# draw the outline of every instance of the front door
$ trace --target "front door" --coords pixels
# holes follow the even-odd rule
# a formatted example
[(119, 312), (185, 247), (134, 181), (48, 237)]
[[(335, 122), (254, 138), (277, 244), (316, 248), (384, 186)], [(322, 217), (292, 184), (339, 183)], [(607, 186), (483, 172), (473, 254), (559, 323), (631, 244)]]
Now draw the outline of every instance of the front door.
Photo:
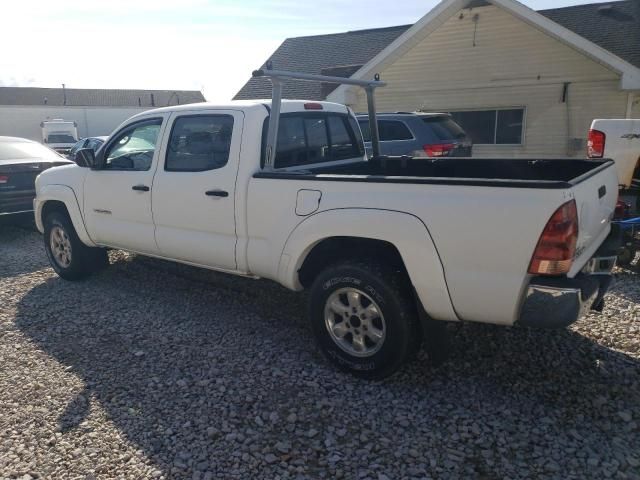
[(235, 248), (236, 244), (235, 203), (235, 188), (239, 162), (243, 122), (243, 112), (231, 110), (199, 110), (195, 111), (182, 111), (171, 117), (170, 132), (162, 146), (159, 164), (153, 185), (152, 198), (157, 243), (162, 256), (210, 267), (227, 270), (236, 270)]
[(161, 137), (163, 125), (167, 120), (169, 114), (163, 114), (138, 121), (126, 126), (111, 139), (100, 154), (98, 169), (90, 170), (86, 178), (84, 188), (84, 210), (89, 236), (97, 244), (148, 254), (158, 254), (158, 249), (155, 241), (151, 199), (153, 178), (158, 161), (158, 152), (156, 147)]

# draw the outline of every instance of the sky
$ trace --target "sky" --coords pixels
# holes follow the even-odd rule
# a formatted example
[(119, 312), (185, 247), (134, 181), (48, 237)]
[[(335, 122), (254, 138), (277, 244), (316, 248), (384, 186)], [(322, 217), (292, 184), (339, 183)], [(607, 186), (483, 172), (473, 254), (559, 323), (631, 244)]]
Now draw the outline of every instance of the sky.
[[(295, 0), (4, 0), (0, 25), (0, 86), (60, 87), (63, 82), (69, 88), (120, 88), (201, 90), (209, 102), (230, 100), (248, 79), (252, 70), (259, 68), (285, 38), (414, 23), (437, 4), (438, 0), (403, 0), (399, 2), (373, 2), (369, 0), (327, 0), (308, 2)], [(546, 0), (524, 0), (525, 5), (537, 10), (598, 1)]]

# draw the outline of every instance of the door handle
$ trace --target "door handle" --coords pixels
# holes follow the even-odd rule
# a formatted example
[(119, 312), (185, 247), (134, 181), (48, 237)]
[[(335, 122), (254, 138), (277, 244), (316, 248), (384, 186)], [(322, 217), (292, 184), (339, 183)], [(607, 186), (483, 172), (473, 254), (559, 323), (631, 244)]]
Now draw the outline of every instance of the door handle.
[(230, 194), (226, 191), (220, 190), (210, 190), (205, 192), (205, 195), (209, 196), (222, 197), (228, 197), (229, 195)]
[(148, 192), (150, 189), (148, 186), (144, 185), (136, 185), (132, 187), (132, 190)]

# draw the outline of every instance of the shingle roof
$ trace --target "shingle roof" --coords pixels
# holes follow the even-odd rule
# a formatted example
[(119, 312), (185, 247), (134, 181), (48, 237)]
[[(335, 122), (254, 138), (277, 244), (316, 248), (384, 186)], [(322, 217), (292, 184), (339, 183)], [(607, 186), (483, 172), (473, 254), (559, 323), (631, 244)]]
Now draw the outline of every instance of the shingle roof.
[(0, 105), (37, 105), (60, 106), (91, 106), (154, 107), (201, 102), (206, 101), (200, 91), (168, 90), (140, 90), (118, 89), (76, 89), (66, 88), (64, 92), (62, 88), (7, 87), (0, 87)]
[(539, 12), (548, 18), (594, 43), (602, 47), (626, 61), (640, 68), (640, 0), (626, 0), (615, 2), (581, 5), (571, 7), (543, 10)]
[[(412, 25), (403, 25), (393, 27), (354, 31), (335, 34), (290, 38), (285, 40), (269, 59), (277, 69), (317, 74), (326, 69), (338, 66), (364, 65)], [(571, 30), (634, 65), (640, 68), (640, 0), (623, 0), (614, 2), (582, 5), (538, 11), (543, 15), (555, 22)], [(285, 98), (321, 100), (327, 88), (313, 82), (286, 82), (283, 93)], [(268, 80), (251, 78), (236, 95), (235, 99), (271, 98), (271, 86)]]
[[(275, 68), (305, 73), (320, 74), (323, 69), (339, 66), (362, 65), (366, 63), (412, 25), (403, 25), (394, 27), (354, 31), (343, 33), (292, 38), (286, 39), (270, 58)], [(316, 100), (321, 100), (321, 85), (315, 82), (285, 82), (283, 89), (283, 97)], [(233, 99), (246, 99), (271, 98), (271, 86), (269, 81), (262, 78), (258, 79), (252, 77)]]

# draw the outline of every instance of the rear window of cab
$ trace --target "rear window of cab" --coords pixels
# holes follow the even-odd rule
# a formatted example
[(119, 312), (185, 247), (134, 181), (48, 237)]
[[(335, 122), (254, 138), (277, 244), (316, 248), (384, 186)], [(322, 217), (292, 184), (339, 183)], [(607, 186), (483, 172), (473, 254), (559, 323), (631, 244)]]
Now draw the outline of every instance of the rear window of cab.
[[(279, 125), (276, 153), (274, 168), (283, 168), (364, 157), (364, 146), (360, 130), (355, 119), (351, 116), (346, 114), (323, 112), (297, 112), (281, 114)], [(268, 116), (263, 124), (262, 147), (262, 164), (264, 166), (269, 118)]]

